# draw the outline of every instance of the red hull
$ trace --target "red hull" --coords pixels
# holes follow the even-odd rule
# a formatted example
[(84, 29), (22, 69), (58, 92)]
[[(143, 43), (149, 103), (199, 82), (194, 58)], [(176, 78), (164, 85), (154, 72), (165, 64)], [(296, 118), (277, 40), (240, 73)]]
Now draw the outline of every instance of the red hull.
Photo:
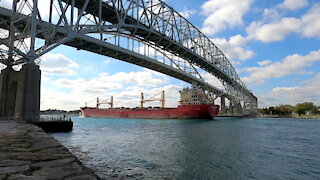
[(139, 108), (135, 109), (103, 109), (89, 108), (85, 107), (81, 109), (82, 116), (87, 117), (92, 117), (115, 118), (127, 118), (150, 119), (213, 119), (217, 115), (219, 111), (219, 105), (201, 104), (203, 105), (193, 105), (179, 106), (176, 108), (147, 108), (143, 109)]

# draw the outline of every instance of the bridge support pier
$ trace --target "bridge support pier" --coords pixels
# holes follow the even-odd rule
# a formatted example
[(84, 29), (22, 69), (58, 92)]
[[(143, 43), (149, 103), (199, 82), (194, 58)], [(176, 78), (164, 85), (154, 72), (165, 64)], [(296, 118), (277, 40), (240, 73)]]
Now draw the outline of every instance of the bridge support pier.
[(234, 106), (232, 102), (230, 101), (228, 112), (228, 114), (233, 115), (234, 115)]
[(242, 110), (241, 103), (237, 102), (237, 104), (236, 102), (234, 106), (235, 108), (235, 114), (242, 114)]
[(245, 102), (242, 109), (243, 110), (243, 114), (248, 114), (249, 113), (248, 108), (248, 106), (246, 102)]
[(225, 115), (227, 111), (225, 103), (225, 96), (222, 96), (220, 97), (221, 101), (221, 109), (220, 113), (221, 115)]
[[(9, 84), (10, 74), (14, 73), (13, 72), (13, 69), (10, 67), (8, 67), (2, 71), (0, 75), (0, 117), (4, 117), (13, 116), (13, 109), (12, 105), (7, 104), (14, 101), (10, 101), (7, 99), (16, 99), (14, 98), (9, 98), (9, 89), (10, 91)], [(15, 93), (16, 92), (12, 93), (15, 94)]]
[(23, 65), (21, 71), (14, 71), (11, 67), (7, 67), (0, 75), (0, 117), (4, 117), (15, 118), (25, 120), (39, 120), (40, 112), (40, 88), (41, 72), (38, 65), (32, 63)]

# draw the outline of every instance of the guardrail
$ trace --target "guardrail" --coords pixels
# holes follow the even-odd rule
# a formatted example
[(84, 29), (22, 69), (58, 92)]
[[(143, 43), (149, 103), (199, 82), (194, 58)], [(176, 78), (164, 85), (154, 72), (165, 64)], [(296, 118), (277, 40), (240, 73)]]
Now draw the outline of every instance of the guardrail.
[[(42, 117), (38, 118), (40, 117), (28, 118), (29, 119), (33, 120), (46, 121), (71, 121), (71, 118), (70, 117), (62, 116), (56, 117), (58, 116), (45, 116), (43, 117)], [(0, 117), (0, 121), (8, 121), (23, 122), (23, 119), (22, 118), (10, 117)]]
[(56, 117), (58, 116), (52, 116), (54, 117), (48, 116), (43, 116), (45, 117), (40, 117), (40, 121), (71, 121), (71, 118), (70, 117), (62, 116)]

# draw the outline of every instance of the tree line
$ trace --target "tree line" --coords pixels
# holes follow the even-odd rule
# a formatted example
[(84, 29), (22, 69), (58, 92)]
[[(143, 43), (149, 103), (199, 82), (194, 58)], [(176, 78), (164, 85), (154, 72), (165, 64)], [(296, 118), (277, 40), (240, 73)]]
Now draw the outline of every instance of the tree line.
[(281, 105), (273, 107), (273, 106), (266, 108), (259, 109), (259, 112), (263, 114), (278, 115), (283, 116), (290, 115), (294, 113), (300, 115), (320, 115), (320, 110), (319, 112), (320, 106), (315, 105), (311, 102), (306, 102), (302, 103), (299, 103), (294, 106), (290, 105)]
[(46, 115), (51, 114), (49, 115), (56, 114), (79, 114), (80, 110), (73, 110), (69, 111), (56, 109), (48, 109), (46, 110), (41, 110), (40, 112), (41, 114)]

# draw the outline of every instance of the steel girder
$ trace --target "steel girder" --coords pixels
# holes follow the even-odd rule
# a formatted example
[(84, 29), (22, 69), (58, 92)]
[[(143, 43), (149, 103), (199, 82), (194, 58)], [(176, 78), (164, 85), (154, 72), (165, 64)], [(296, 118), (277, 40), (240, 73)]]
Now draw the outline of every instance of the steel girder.
[[(34, 59), (62, 44), (108, 56), (152, 69), (191, 83), (197, 83), (217, 95), (226, 94), (231, 101), (242, 102), (253, 111), (257, 108), (257, 99), (243, 84), (231, 64), (226, 57), (211, 41), (189, 22), (162, 1), (154, 0), (145, 1), (138, 0), (50, 0), (50, 5), (46, 11), (50, 13), (46, 16), (42, 16), (38, 9), (34, 7), (31, 0), (21, 0), (19, 8), (24, 4), (29, 4), (29, 13), (24, 10), (13, 12), (5, 9), (0, 11), (0, 28), (9, 30), (14, 28), (14, 35), (0, 40), (0, 44), (10, 47), (10, 40), (14, 42), (11, 49), (15, 57), (13, 63), (17, 64), (26, 59)], [(200, 68), (214, 75), (224, 84), (226, 90), (220, 90), (205, 82), (197, 70)], [(36, 42), (36, 38), (40, 39), (37, 44), (41, 44), (33, 48), (27, 45), (27, 50), (23, 51), (17, 46), (17, 42), (24, 42), (28, 38)], [(14, 23), (8, 19), (14, 14)]]

